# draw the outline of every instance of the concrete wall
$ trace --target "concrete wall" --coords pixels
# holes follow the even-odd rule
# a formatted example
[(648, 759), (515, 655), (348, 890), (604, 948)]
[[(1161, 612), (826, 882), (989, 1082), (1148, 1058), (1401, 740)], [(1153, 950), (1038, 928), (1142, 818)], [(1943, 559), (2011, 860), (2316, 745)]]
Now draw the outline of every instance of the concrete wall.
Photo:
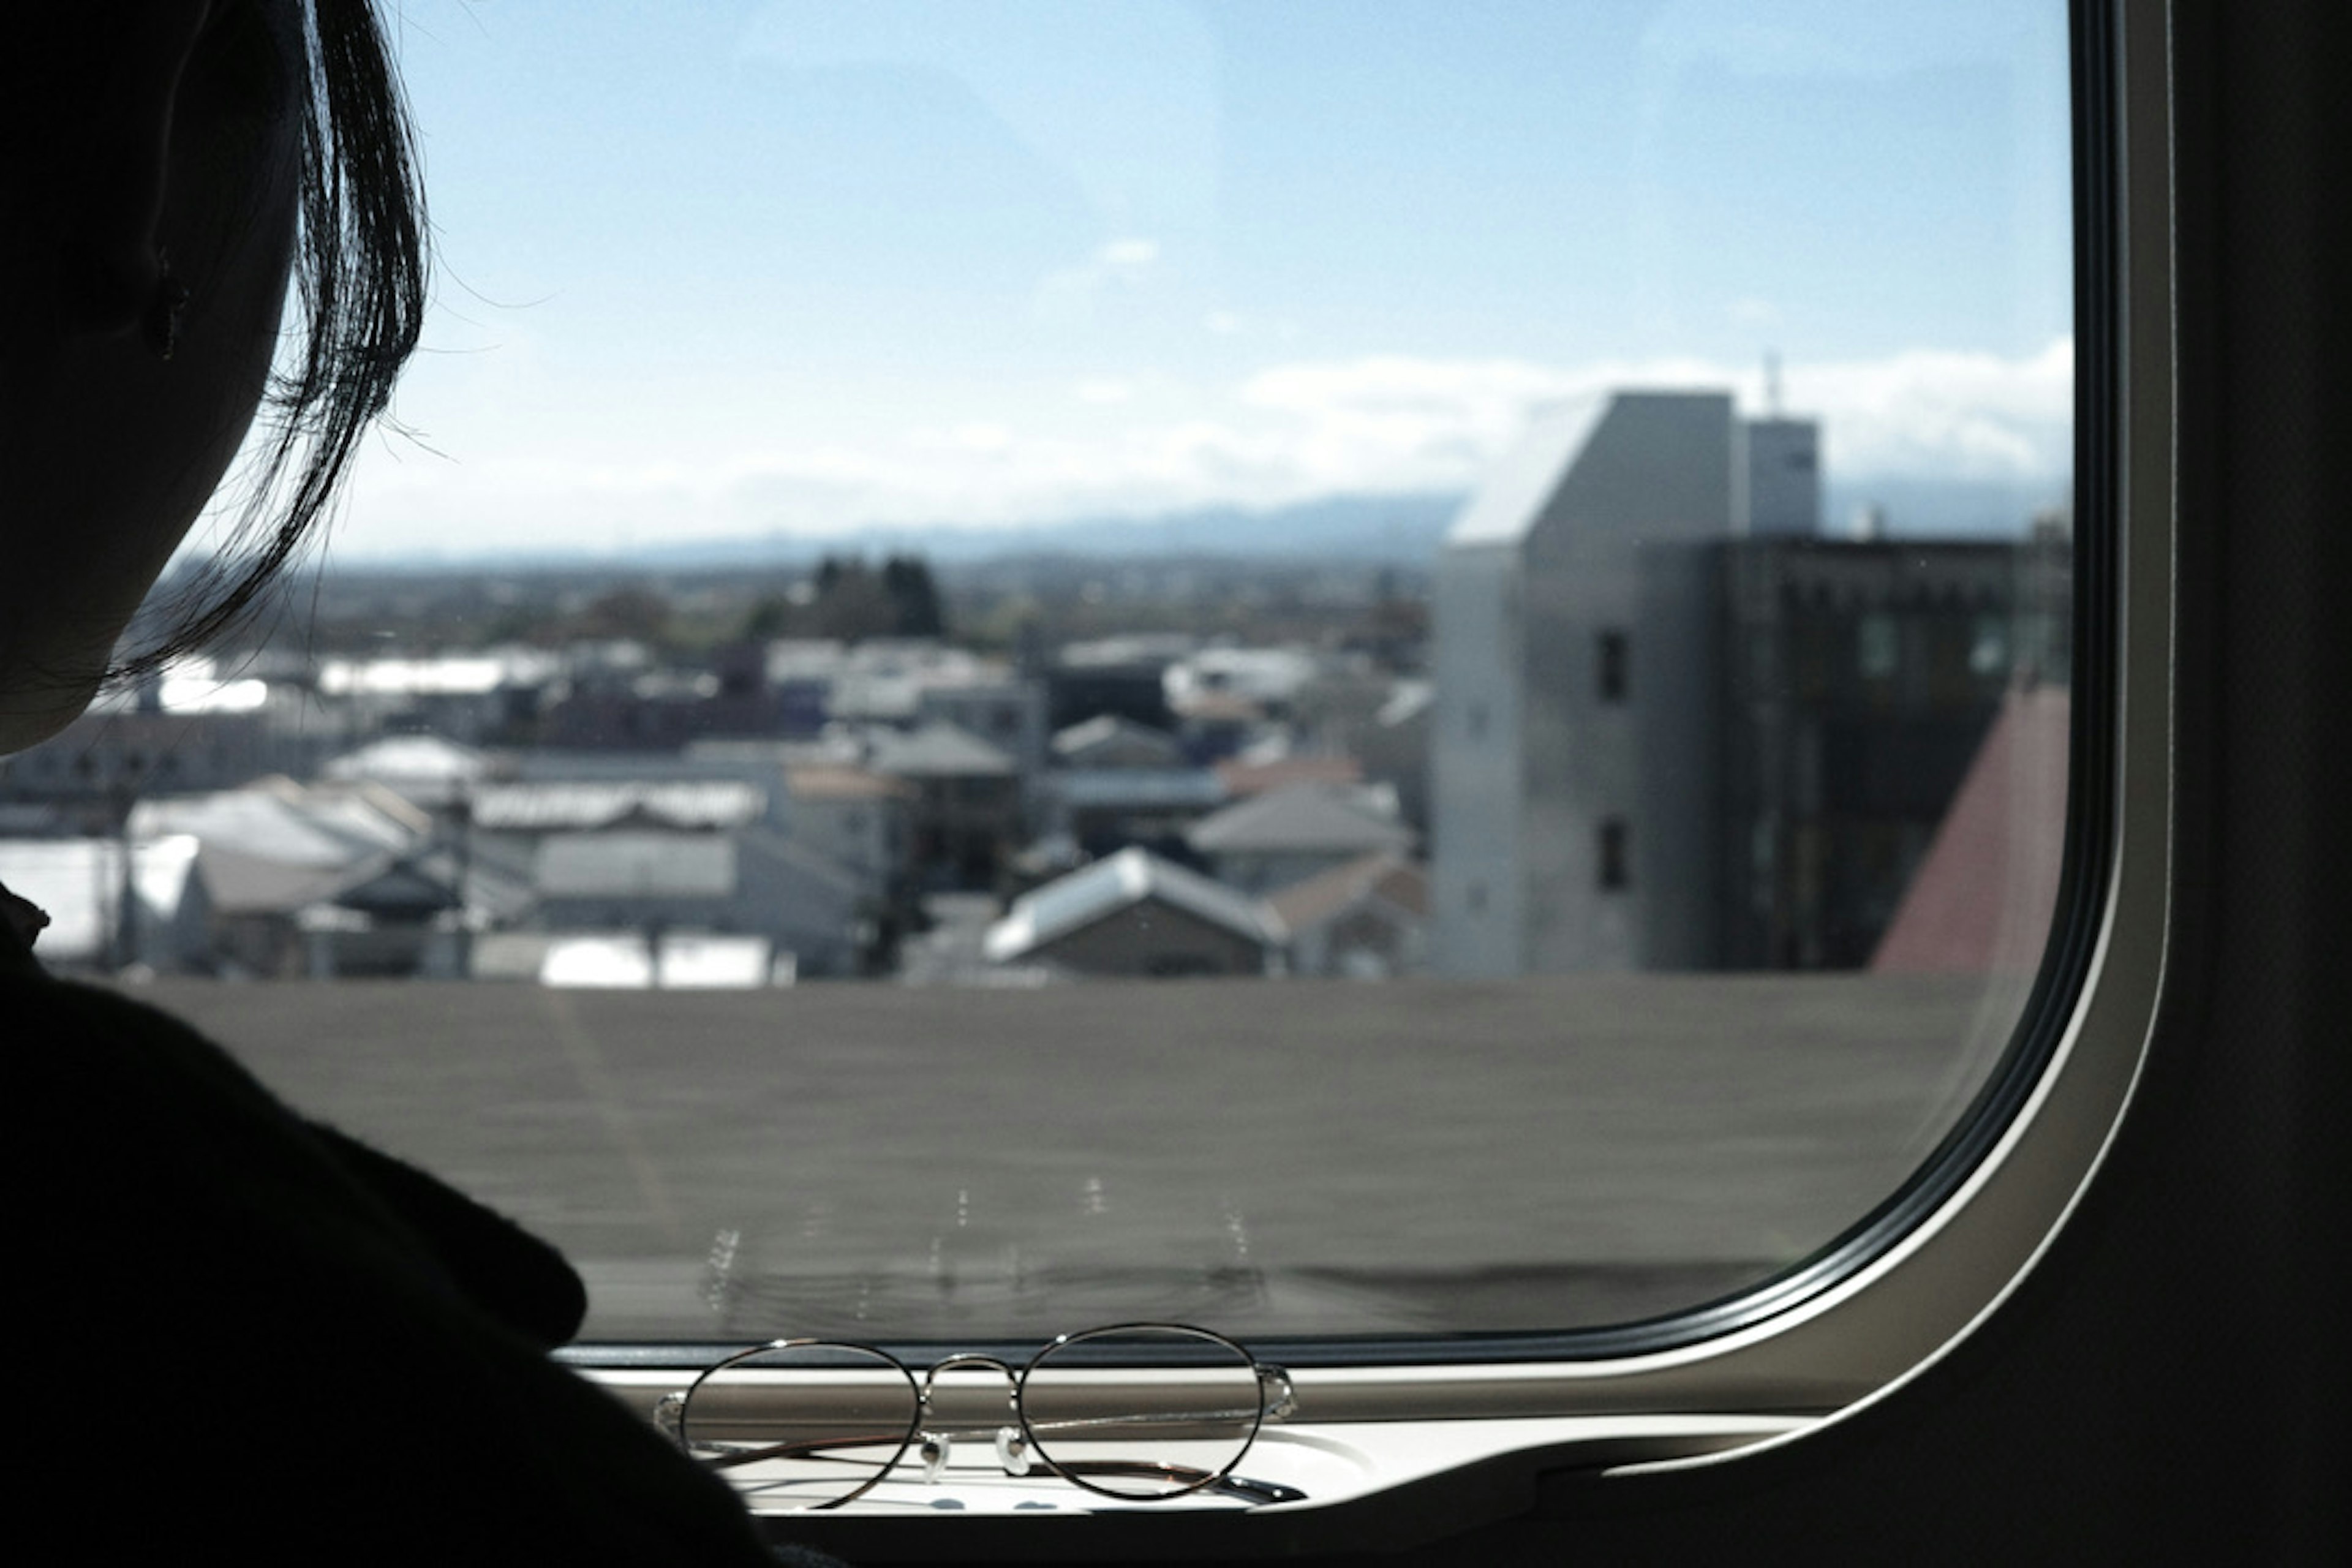
[[(1680, 753), (1704, 741), (1685, 712), (1644, 736), (1645, 713), (1674, 693), (1687, 701), (1705, 655), (1693, 585), (1685, 574), (1664, 600), (1644, 604), (1640, 560), (1645, 546), (1727, 537), (1734, 516), (1734, 410), (1727, 393), (1645, 393), (1617, 395), (1513, 541), (1451, 545), (1439, 564), (1437, 601), (1433, 959), (1439, 973), (1467, 975), (1636, 969), (1696, 962), (1679, 940), (1655, 945), (1701, 894), (1688, 885), (1705, 861), (1677, 847), (1694, 792), (1705, 791), (1706, 764)], [(1610, 632), (1629, 639), (1631, 687), (1622, 702), (1601, 693), (1601, 637)], [(1613, 827), (1627, 842), (1631, 872), (1622, 888), (1602, 887), (1601, 837)], [(1469, 733), (1477, 710), (1504, 705), (1512, 712), (1508, 752)]]
[(1447, 548), (1438, 564), (1433, 593), (1435, 696), (1431, 713), (1433, 963), (1440, 973), (1471, 977), (1519, 974), (1525, 969), (1523, 887), (1517, 869), (1521, 851), (1522, 663), (1518, 605), (1521, 590), (1515, 551), (1500, 544)]
[(1738, 430), (1739, 455), (1736, 471), (1739, 493), (1735, 499), (1736, 531), (1755, 536), (1816, 536), (1820, 531), (1822, 502), (1820, 427), (1817, 421), (1769, 418), (1740, 422)]

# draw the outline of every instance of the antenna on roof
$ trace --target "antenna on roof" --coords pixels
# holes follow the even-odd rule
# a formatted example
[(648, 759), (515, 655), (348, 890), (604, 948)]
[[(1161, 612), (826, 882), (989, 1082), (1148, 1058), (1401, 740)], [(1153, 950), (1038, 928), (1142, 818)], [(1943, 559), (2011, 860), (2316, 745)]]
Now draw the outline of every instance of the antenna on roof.
[(1777, 351), (1767, 350), (1765, 355), (1765, 375), (1767, 416), (1773, 418), (1779, 418), (1782, 412), (1780, 361)]

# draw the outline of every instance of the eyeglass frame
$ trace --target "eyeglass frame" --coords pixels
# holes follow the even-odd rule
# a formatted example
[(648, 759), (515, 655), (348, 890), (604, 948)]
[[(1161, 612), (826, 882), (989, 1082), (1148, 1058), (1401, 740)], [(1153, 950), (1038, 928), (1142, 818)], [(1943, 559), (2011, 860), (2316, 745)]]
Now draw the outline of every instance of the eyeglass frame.
[[(891, 1352), (871, 1344), (817, 1337), (777, 1339), (731, 1353), (700, 1372), (687, 1387), (664, 1394), (655, 1409), (656, 1425), (688, 1456), (718, 1469), (775, 1457), (804, 1445), (782, 1444), (717, 1456), (694, 1456), (685, 1428), (685, 1414), (696, 1391), (715, 1375), (760, 1355), (815, 1347), (837, 1348), (877, 1357), (906, 1377), (917, 1398), (905, 1436), (871, 1476), (847, 1492), (797, 1511), (817, 1511), (842, 1507), (866, 1494), (891, 1475), (919, 1441), (925, 1484), (935, 1484), (947, 1462), (953, 1434), (926, 1431), (936, 1379), (945, 1372), (983, 1367), (1003, 1373), (1009, 1384), (1009, 1405), (1023, 1445), (1017, 1450), (1006, 1440), (1013, 1428), (1000, 1426), (995, 1436), (999, 1464), (1006, 1475), (1017, 1478), (1031, 1473), (1030, 1457), (1058, 1478), (1088, 1491), (1125, 1502), (1158, 1502), (1221, 1488), (1259, 1503), (1304, 1500), (1306, 1494), (1292, 1487), (1233, 1475), (1268, 1420), (1279, 1420), (1296, 1409), (1296, 1394), (1286, 1369), (1261, 1362), (1244, 1346), (1223, 1335), (1192, 1325), (1147, 1321), (1112, 1324), (1059, 1334), (1018, 1366), (983, 1352), (953, 1352), (926, 1365), (920, 1374)], [(1031, 1375), (1044, 1360), (1069, 1344), (1099, 1337), (1143, 1331), (1172, 1331), (1212, 1342), (1237, 1353), (1260, 1390), (1247, 1433), (1223, 1468), (1209, 1473), (1177, 1465), (1106, 1460), (1066, 1466), (1052, 1458), (1032, 1426), (1021, 1396)], [(1142, 1494), (1113, 1490), (1086, 1479), (1079, 1469), (1194, 1478), (1172, 1490)]]

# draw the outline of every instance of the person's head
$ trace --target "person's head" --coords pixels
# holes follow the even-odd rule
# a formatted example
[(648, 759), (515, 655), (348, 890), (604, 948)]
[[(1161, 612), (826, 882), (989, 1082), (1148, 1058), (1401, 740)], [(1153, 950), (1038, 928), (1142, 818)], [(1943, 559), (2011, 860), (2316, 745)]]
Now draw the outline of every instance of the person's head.
[[(337, 482), (415, 341), (425, 305), (425, 231), (406, 123), (370, 0), (24, 0), (0, 32), (0, 754), (37, 742), (77, 717), (105, 679), (148, 670), (231, 623), (293, 556), (331, 503)], [(117, 639), (226, 475), (263, 405), (269, 414), (233, 485), (228, 538), (150, 646), (118, 654)]]

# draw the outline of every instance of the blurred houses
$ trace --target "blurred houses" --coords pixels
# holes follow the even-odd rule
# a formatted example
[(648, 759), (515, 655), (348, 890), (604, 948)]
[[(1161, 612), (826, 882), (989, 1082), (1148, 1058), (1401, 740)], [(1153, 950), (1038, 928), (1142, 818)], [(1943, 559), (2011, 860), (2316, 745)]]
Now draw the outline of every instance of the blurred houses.
[(1266, 894), (1370, 855), (1410, 853), (1416, 836), (1398, 819), (1394, 800), (1379, 790), (1302, 781), (1276, 788), (1234, 804), (1193, 825), (1185, 840), (1222, 883), (1249, 894)]
[(223, 675), (211, 660), (194, 659), (170, 672), (150, 676), (130, 689), (102, 694), (83, 715), (47, 742), (0, 759), (0, 804), (23, 828), (73, 837), (115, 833), (131, 802), (149, 794), (191, 793), (233, 788), (273, 773), (305, 775), (325, 752), (332, 733), (307, 692), (298, 685), (248, 674)]
[(877, 727), (865, 732), (865, 766), (877, 773), (903, 782), (916, 791), (911, 817), (913, 872), (927, 890), (978, 890), (994, 888), (1010, 856), (1024, 839), (1024, 803), (1019, 763), (1010, 752), (955, 724), (933, 720), (907, 731)]
[(195, 842), (195, 869), (205, 891), (206, 970), (226, 976), (324, 978), (351, 974), (462, 977), (469, 905), (486, 921), (518, 906), (518, 891), (488, 871), (470, 877), (453, 847), (435, 841), (430, 816), (373, 783), (305, 785), (273, 776), (236, 790), (142, 800), (129, 813), (126, 832), (133, 843), (178, 835)]
[(1181, 742), (1169, 731), (1142, 724), (1114, 712), (1104, 712), (1057, 731), (1051, 737), (1051, 760), (1056, 768), (1098, 770), (1182, 768), (1190, 761)]
[(1427, 968), (1429, 894), (1425, 868), (1395, 851), (1376, 850), (1271, 894), (1266, 900), (1286, 932), (1289, 973), (1302, 976), (1382, 979), (1421, 973)]
[(663, 933), (743, 934), (767, 942), (771, 965), (788, 953), (795, 974), (836, 975), (860, 973), (875, 934), (869, 885), (851, 868), (781, 830), (772, 816), (770, 791), (737, 777), (692, 776), (687, 765), (641, 758), (632, 771), (654, 775), (581, 778), (534, 778), (480, 788), (470, 802), (473, 851), (523, 869), (533, 899), (526, 924), (541, 931), (638, 933), (657, 947)]
[(404, 733), (384, 736), (326, 761), (319, 771), (327, 781), (375, 783), (426, 812), (446, 812), (469, 800), (490, 781), (511, 769), (503, 767), (486, 752), (432, 733)]
[(427, 732), (472, 747), (532, 735), (547, 707), (563, 691), (572, 674), (570, 659), (549, 650), (517, 646), (467, 653), (388, 654), (372, 658), (330, 658), (320, 661), (311, 678), (320, 697), (333, 705), (352, 733)]
[(1033, 965), (1075, 975), (1164, 978), (1278, 973), (1285, 935), (1277, 916), (1258, 900), (1139, 848), (1128, 848), (1021, 896), (986, 932), (983, 951), (988, 961), (1000, 965)]
[(196, 873), (197, 840), (186, 835), (167, 835), (131, 842), (111, 838), (0, 839), (0, 883), (47, 913), (49, 923), (37, 938), (37, 951), (47, 968), (67, 974), (112, 973), (135, 969), (159, 973), (205, 973), (210, 958), (209, 907), (204, 881)]

